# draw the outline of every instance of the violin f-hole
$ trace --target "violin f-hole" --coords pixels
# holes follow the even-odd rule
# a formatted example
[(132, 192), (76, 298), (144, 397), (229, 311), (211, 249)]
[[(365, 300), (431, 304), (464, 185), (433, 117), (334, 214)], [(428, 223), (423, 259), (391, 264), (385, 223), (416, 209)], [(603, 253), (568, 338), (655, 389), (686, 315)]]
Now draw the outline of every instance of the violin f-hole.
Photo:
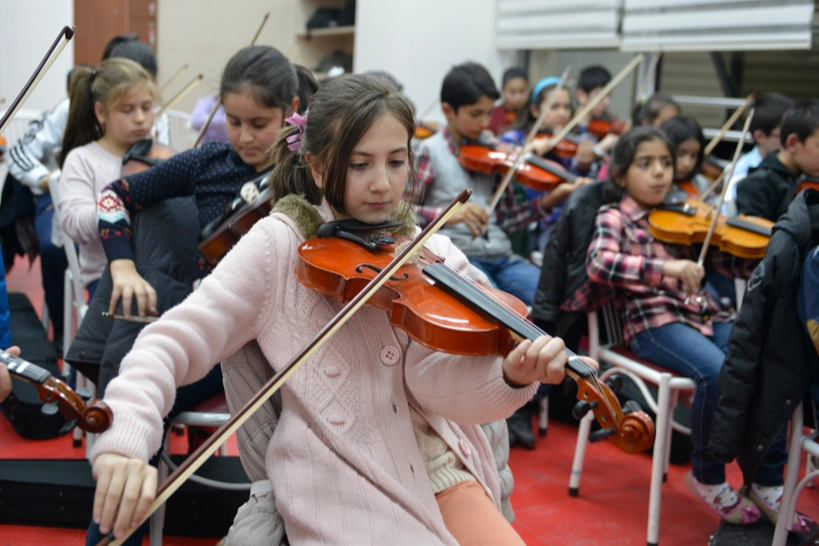
[[(369, 269), (377, 273), (381, 273), (382, 268), (371, 264), (361, 264), (355, 268), (356, 273), (362, 273), (365, 268)], [(409, 279), (409, 275), (405, 272), (401, 277), (390, 276), (389, 281), (400, 281)]]

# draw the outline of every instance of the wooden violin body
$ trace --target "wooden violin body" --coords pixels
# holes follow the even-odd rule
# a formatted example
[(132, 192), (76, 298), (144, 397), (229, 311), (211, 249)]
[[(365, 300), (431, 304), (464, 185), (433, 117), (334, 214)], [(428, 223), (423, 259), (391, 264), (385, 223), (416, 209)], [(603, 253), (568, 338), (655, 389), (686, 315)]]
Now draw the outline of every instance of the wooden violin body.
[[(446, 266), (443, 259), (423, 248), (417, 255), (417, 261), (398, 270), (390, 279), (367, 303), (387, 311), (393, 325), (402, 329), (417, 342), (438, 351), (475, 356), (509, 353), (521, 339), (535, 339), (544, 333), (526, 319), (527, 308), (520, 300), (502, 292), (473, 282)], [(352, 241), (336, 237), (309, 239), (298, 247), (299, 261), (295, 273), (301, 283), (322, 293), (345, 302), (350, 300), (372, 280), (376, 274), (391, 262), (396, 251), (404, 242), (403, 238), (384, 236), (374, 251)], [(643, 411), (623, 412), (616, 397), (606, 385), (597, 381), (595, 369), (571, 353), (566, 373), (578, 383), (578, 398), (607, 431), (598, 438), (608, 437), (618, 448), (630, 453), (645, 451), (653, 444), (655, 431), (653, 421)]]
[(807, 189), (819, 190), (819, 178), (808, 176), (804, 176), (799, 182), (797, 193), (799, 193)]
[(437, 122), (424, 121), (420, 121), (417, 125), (414, 133), (414, 137), (420, 140), (423, 140), (430, 137), (436, 133), (440, 130), (440, 126)]
[[(202, 241), (197, 248), (209, 262), (215, 265), (239, 240), (246, 233), (251, 229), (256, 222), (269, 215), (272, 208), (273, 191), (268, 185), (269, 173), (260, 178), (244, 184), (243, 190), (228, 206), (223, 214), (205, 227), (202, 232), (200, 237)], [(249, 185), (255, 186), (256, 190), (251, 193), (252, 198), (247, 199), (242, 195), (247, 193), (245, 188), (251, 189)]]
[[(557, 163), (552, 161), (528, 154), (525, 160), (518, 168), (514, 175), (515, 180), (526, 186), (539, 191), (550, 191), (563, 182), (573, 182), (576, 178), (575, 174), (570, 173)], [(515, 162), (512, 156), (493, 147), (481, 144), (463, 144), (459, 150), (459, 163), (468, 170), (490, 174), (504, 175), (513, 167)]]
[[(658, 207), (649, 214), (649, 233), (658, 240), (666, 243), (688, 245), (703, 243), (713, 220), (714, 207), (690, 198), (683, 206)], [(715, 228), (711, 243), (724, 252), (741, 258), (752, 259), (761, 259), (765, 253), (774, 223), (765, 219), (741, 215), (729, 218), (721, 214)]]
[(98, 433), (105, 431), (110, 425), (113, 419), (113, 415), (109, 407), (102, 400), (96, 400), (88, 407), (82, 398), (61, 380), (53, 376), (46, 370), (22, 359), (14, 356), (4, 351), (0, 351), (0, 361), (6, 365), (11, 376), (27, 383), (36, 388), (40, 400), (47, 404), (56, 404), (58, 410), (66, 419), (66, 432), (72, 428), (75, 424), (87, 432)]
[(131, 175), (141, 172), (155, 165), (160, 162), (173, 156), (177, 153), (174, 149), (170, 147), (148, 138), (135, 143), (129, 150), (123, 158), (122, 162), (121, 177), (125, 177)]
[(600, 118), (594, 118), (589, 121), (588, 127), (588, 131), (597, 138), (601, 139), (610, 134), (620, 135), (627, 130), (627, 123), (617, 117), (611, 117), (610, 119)]
[[(568, 135), (562, 139), (552, 148), (551, 152), (559, 157), (568, 159), (573, 158), (577, 155), (579, 142), (571, 136)], [(537, 139), (542, 139), (551, 140), (553, 136), (552, 131), (542, 130), (537, 133)]]

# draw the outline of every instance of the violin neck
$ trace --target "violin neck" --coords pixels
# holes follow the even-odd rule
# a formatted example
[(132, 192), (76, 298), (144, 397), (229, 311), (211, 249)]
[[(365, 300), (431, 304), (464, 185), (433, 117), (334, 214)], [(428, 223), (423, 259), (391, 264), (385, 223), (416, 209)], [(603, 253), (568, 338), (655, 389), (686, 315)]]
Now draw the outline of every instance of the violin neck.
[(51, 373), (44, 369), (20, 358), (13, 356), (5, 351), (0, 351), (0, 362), (4, 363), (11, 374), (38, 384), (43, 384), (52, 377)]
[(756, 224), (738, 217), (729, 217), (726, 221), (727, 225), (753, 233), (764, 236), (769, 237), (772, 235), (772, 229), (769, 227)]
[[(512, 310), (506, 305), (492, 297), (484, 291), (477, 287), (475, 283), (465, 278), (442, 263), (433, 263), (423, 269), (424, 274), (436, 281), (438, 284), (452, 292), (464, 302), (471, 305), (475, 310), (486, 315), (499, 323), (522, 338), (532, 341), (543, 335), (548, 335), (541, 329)], [(596, 371), (568, 349), (564, 349), (570, 358), (566, 366), (569, 371), (573, 372), (581, 378), (588, 379), (596, 375)]]

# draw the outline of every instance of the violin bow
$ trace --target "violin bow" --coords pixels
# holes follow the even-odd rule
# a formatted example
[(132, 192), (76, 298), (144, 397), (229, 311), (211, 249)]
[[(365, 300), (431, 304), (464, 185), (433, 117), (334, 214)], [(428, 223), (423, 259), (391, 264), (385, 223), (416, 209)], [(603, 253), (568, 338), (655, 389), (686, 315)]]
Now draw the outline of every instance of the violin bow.
[(156, 117), (159, 117), (173, 106), (194, 88), (203, 80), (204, 76), (203, 74), (199, 74), (164, 105), (156, 115)]
[(616, 86), (644, 59), (645, 54), (639, 53), (631, 62), (626, 65), (616, 77), (609, 82), (603, 90), (582, 109), (578, 112), (566, 126), (551, 138), (544, 153), (547, 153), (571, 131), (575, 128), (579, 122), (587, 116), (591, 111), (595, 107), (607, 96), (611, 93)]
[(112, 533), (102, 539), (96, 546), (120, 545), (166, 501), (232, 434), (282, 386), (293, 373), (304, 363), (362, 307), (428, 240), (471, 196), (471, 190), (463, 190), (434, 221), (429, 224), (412, 242), (402, 249), (400, 253), (349, 302), (340, 311), (325, 327), (262, 387), (260, 391), (215, 432), (159, 486), (156, 498), (137, 526), (129, 529), (123, 538), (114, 540)]
[(635, 104), (639, 103), (642, 99), (643, 94), (645, 93), (657, 69), (662, 54), (662, 50), (659, 50), (654, 53), (651, 63), (638, 88), (638, 90), (635, 96)]
[(9, 122), (16, 114), (20, 109), (63, 50), (69, 41), (73, 38), (75, 31), (75, 27), (64, 26), (63, 28), (30, 78), (0, 121), (0, 135)]
[[(755, 97), (754, 93), (747, 95), (745, 102), (738, 108), (734, 112), (728, 119), (717, 133), (706, 146), (703, 152), (703, 156), (706, 157), (712, 153), (714, 149), (719, 143), (730, 128), (739, 118), (748, 107)], [(740, 140), (740, 144), (744, 144), (744, 140)], [(743, 134), (743, 139), (746, 137)]]
[(490, 217), (500, 201), (517, 169), (521, 165), (525, 159), (527, 154), (527, 148), (535, 138), (543, 123), (547, 114), (560, 91), (564, 86), (572, 67), (566, 66), (560, 80), (542, 109), (537, 119), (531, 128), (525, 140), (516, 156), (513, 164), (504, 177), (498, 186), (494, 194), (487, 213)]
[[(196, 149), (199, 145), (216, 112), (221, 105), (221, 98), (217, 97), (217, 99), (205, 122), (200, 129), (192, 147)], [(262, 21), (254, 35), (250, 43), (250, 46), (254, 46), (270, 15), (269, 11), (265, 13)]]
[(178, 76), (188, 69), (189, 65), (186, 63), (179, 68), (160, 88), (160, 92), (164, 91)]
[[(703, 266), (716, 225), (720, 217), (720, 212), (722, 208), (729, 184), (724, 184), (718, 204), (712, 210), (713, 217), (701, 249), (697, 263), (701, 267)], [(750, 123), (753, 117), (754, 109), (751, 109), (745, 121), (740, 139), (737, 144), (731, 164), (729, 166), (727, 180), (730, 180), (741, 153), (745, 137), (748, 132)], [(691, 296), (686, 297), (685, 303), (688, 304)]]

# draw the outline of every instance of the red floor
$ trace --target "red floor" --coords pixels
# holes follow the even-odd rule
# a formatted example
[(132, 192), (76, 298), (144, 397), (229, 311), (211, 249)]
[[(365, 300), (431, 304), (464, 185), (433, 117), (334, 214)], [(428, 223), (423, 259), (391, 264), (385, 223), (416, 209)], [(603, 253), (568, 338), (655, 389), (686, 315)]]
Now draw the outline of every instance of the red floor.
[[(513, 448), (510, 459), (516, 483), (512, 499), (516, 515), (515, 527), (528, 545), (645, 545), (646, 536), (648, 493), (651, 459), (645, 455), (626, 455), (604, 441), (589, 447), (579, 498), (571, 498), (566, 494), (576, 436), (576, 428), (561, 422), (551, 422), (548, 437), (538, 439), (537, 449), (530, 451)], [(691, 466), (671, 466), (667, 483), (663, 487), (663, 499), (660, 530), (660, 544), (667, 546), (705, 546), (719, 524), (719, 519), (691, 496), (683, 478)], [(28, 441), (19, 437), (4, 418), (0, 417), (0, 458), (83, 458), (85, 449), (72, 449), (70, 437), (44, 441)], [(84, 544), (84, 532), (78, 530), (0, 525), (0, 546), (39, 546), (45, 544)], [(7, 279), (9, 290), (27, 292), (37, 310), (42, 302), (38, 263), (30, 270), (24, 262), (18, 261)], [(819, 520), (819, 491), (809, 490), (803, 494), (799, 504), (800, 511)], [(166, 546), (213, 545), (217, 540), (165, 537)], [(735, 464), (728, 468), (729, 481), (736, 486), (740, 485), (741, 475)], [(172, 451), (178, 452), (185, 447), (184, 438), (175, 438)], [(236, 455), (235, 441), (230, 441), (229, 452)]]

